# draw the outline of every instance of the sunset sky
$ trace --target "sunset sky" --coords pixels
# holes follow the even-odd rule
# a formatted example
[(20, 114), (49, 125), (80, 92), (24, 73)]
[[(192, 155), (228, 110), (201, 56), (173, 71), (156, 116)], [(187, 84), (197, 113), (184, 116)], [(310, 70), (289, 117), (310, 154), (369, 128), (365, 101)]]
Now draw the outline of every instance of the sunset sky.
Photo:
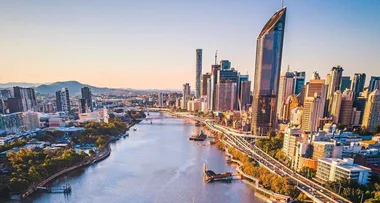
[[(194, 87), (195, 79), (195, 49), (203, 48), (203, 73), (208, 72), (214, 60), (214, 53), (217, 48), (219, 60), (226, 59), (230, 60), (235, 68), (253, 78), (257, 35), (273, 13), (281, 7), (281, 0), (164, 0), (106, 1), (102, 0), (82, 1), (73, 0), (57, 1), (8, 1), (0, 1), (0, 83), (13, 82), (27, 82), (42, 83), (59, 81), (74, 80), (97, 86), (132, 88), (180, 89), (183, 83), (188, 82)], [(345, 0), (311, 1), (287, 0), (284, 4), (288, 7), (283, 54), (283, 71), (289, 63), (291, 70), (306, 71), (308, 80), (313, 71), (319, 71), (323, 78), (334, 65), (341, 65), (344, 69), (343, 74), (351, 76), (356, 72), (366, 72), (367, 76), (380, 74), (380, 1), (374, 0), (349, 1)]]

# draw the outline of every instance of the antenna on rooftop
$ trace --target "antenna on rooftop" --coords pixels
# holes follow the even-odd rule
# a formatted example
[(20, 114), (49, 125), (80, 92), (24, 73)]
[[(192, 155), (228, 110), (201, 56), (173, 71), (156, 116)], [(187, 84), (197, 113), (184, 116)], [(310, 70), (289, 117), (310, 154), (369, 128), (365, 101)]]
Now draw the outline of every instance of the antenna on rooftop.
[(287, 72), (290, 72), (290, 65), (288, 64)]
[(215, 57), (215, 65), (217, 65), (217, 54), (218, 50), (216, 50)]

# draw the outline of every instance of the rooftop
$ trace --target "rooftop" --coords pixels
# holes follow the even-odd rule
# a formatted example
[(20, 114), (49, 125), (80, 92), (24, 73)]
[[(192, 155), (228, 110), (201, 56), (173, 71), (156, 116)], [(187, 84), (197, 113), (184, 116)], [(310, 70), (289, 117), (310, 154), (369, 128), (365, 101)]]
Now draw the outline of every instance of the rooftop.
[(353, 163), (353, 159), (351, 158), (346, 159), (334, 158), (321, 158), (323, 159), (318, 159), (319, 162), (324, 162), (333, 165), (335, 165), (340, 168), (345, 170), (352, 171), (358, 171), (369, 170), (369, 171), (372, 169), (356, 164)]

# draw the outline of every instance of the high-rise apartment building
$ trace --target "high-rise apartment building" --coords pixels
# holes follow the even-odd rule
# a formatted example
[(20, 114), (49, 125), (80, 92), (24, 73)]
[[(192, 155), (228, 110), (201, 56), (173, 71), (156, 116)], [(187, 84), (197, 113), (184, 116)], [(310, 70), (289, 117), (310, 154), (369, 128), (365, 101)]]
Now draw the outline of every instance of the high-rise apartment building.
[(366, 74), (364, 73), (355, 73), (352, 80), (351, 86), (350, 90), (351, 89), (353, 93), (353, 101), (355, 101), (360, 95), (360, 94), (364, 89), (365, 82), (366, 78)]
[(183, 97), (182, 101), (183, 103), (183, 108), (186, 109), (187, 107), (187, 102), (190, 100), (191, 96), (191, 91), (189, 83), (185, 83), (183, 86), (183, 93), (182, 91)]
[(211, 84), (210, 86), (211, 88), (210, 95), (208, 95), (208, 98), (210, 101), (209, 109), (211, 110), (215, 110), (215, 104), (216, 86), (218, 79), (218, 73), (220, 69), (220, 65), (212, 65), (211, 72), (211, 81), (210, 79)]
[(256, 135), (265, 135), (272, 129), (276, 128), (277, 122), (277, 114), (276, 110), (277, 106), (278, 90), (282, 57), (282, 51), (284, 38), (284, 34), (286, 14), (286, 7), (276, 11), (266, 24), (260, 33), (257, 39), (256, 58), (254, 86), (252, 109), (252, 132)]
[(334, 94), (335, 91), (339, 90), (340, 87), (342, 82), (342, 78), (343, 68), (339, 66), (335, 67), (333, 67), (330, 73), (330, 81), (329, 81), (325, 84), (328, 84), (328, 90), (326, 100), (328, 105), (327, 108), (327, 114), (328, 116), (331, 111), (332, 106), (332, 98)]
[(67, 113), (70, 112), (71, 108), (70, 107), (70, 103), (69, 92), (68, 88), (62, 88), (61, 90), (56, 92), (56, 107), (57, 111), (63, 111)]
[(371, 131), (378, 125), (380, 125), (380, 90), (378, 89), (377, 89), (370, 93), (370, 94), (366, 103), (363, 115), (362, 127), (366, 128)]
[(285, 103), (289, 96), (293, 94), (294, 90), (294, 78), (295, 76), (293, 72), (286, 71), (281, 74), (279, 84), (278, 92), (277, 109), (278, 118), (281, 120), (283, 120), (284, 119), (282, 115), (283, 115), (283, 108)]
[(298, 97), (295, 95), (290, 95), (286, 100), (284, 105), (283, 106), (282, 115), (282, 119), (287, 122), (290, 121), (291, 115), (292, 110), (296, 108), (300, 105)]
[(343, 93), (341, 99), (340, 112), (339, 117), (339, 121), (338, 123), (349, 126), (351, 123), (352, 125), (353, 109), (353, 104), (352, 95), (352, 91), (348, 89), (346, 89)]
[(203, 74), (201, 78), (201, 91), (200, 96), (207, 96), (207, 86), (208, 88), (207, 83), (209, 78), (210, 80), (211, 76), (209, 73), (205, 73), (207, 74)]
[(309, 97), (305, 98), (303, 111), (302, 124), (302, 130), (305, 132), (310, 132), (317, 131), (317, 130), (319, 126), (319, 119), (324, 117), (323, 116), (324, 106), (324, 101), (321, 97), (316, 94), (314, 97)]
[(237, 86), (235, 82), (227, 82), (223, 83), (217, 84), (216, 97), (216, 110), (219, 111), (232, 111), (235, 109), (236, 95), (236, 86)]
[(202, 49), (196, 49), (196, 79), (196, 83), (195, 88), (196, 86), (195, 93), (196, 98), (199, 98), (201, 94), (201, 85), (202, 67)]
[(380, 76), (371, 76), (369, 84), (368, 91), (371, 92), (377, 89), (380, 89)]
[(158, 107), (163, 107), (163, 93), (161, 92), (159, 93), (158, 94)]
[(342, 95), (340, 91), (338, 90), (336, 91), (335, 91), (332, 97), (331, 102), (330, 116), (332, 119), (334, 123), (338, 123), (340, 114), (341, 105), (341, 101)]
[(251, 81), (241, 81), (240, 84), (240, 92), (239, 97), (240, 105), (239, 109), (242, 110), (246, 110), (248, 109), (248, 105), (250, 105), (251, 87)]
[(347, 89), (350, 89), (351, 85), (351, 81), (350, 76), (342, 76), (342, 81), (339, 89), (342, 93), (343, 92)]
[(12, 88), (14, 89), (13, 90), (14, 98), (20, 99), (22, 104), (22, 111), (36, 111), (37, 109), (37, 104), (35, 94), (35, 92), (33, 88), (24, 88), (17, 86)]
[(81, 91), (82, 99), (83, 99), (87, 102), (86, 103), (88, 110), (92, 112), (93, 111), (93, 107), (92, 96), (91, 89), (88, 87), (84, 87), (80, 89), (82, 90)]

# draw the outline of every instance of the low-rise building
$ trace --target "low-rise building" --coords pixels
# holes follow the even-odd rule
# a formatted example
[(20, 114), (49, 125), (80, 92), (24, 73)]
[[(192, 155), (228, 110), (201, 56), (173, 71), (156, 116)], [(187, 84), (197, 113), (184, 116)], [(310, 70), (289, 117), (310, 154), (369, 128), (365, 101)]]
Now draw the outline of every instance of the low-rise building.
[(364, 185), (368, 183), (370, 179), (371, 173), (371, 169), (360, 165), (354, 164), (354, 160), (350, 158), (346, 159), (332, 158), (324, 158), (318, 160), (318, 165), (317, 169), (316, 180), (322, 183), (329, 181), (334, 182), (332, 181), (337, 181), (345, 179), (347, 180), (354, 181), (360, 184)]

